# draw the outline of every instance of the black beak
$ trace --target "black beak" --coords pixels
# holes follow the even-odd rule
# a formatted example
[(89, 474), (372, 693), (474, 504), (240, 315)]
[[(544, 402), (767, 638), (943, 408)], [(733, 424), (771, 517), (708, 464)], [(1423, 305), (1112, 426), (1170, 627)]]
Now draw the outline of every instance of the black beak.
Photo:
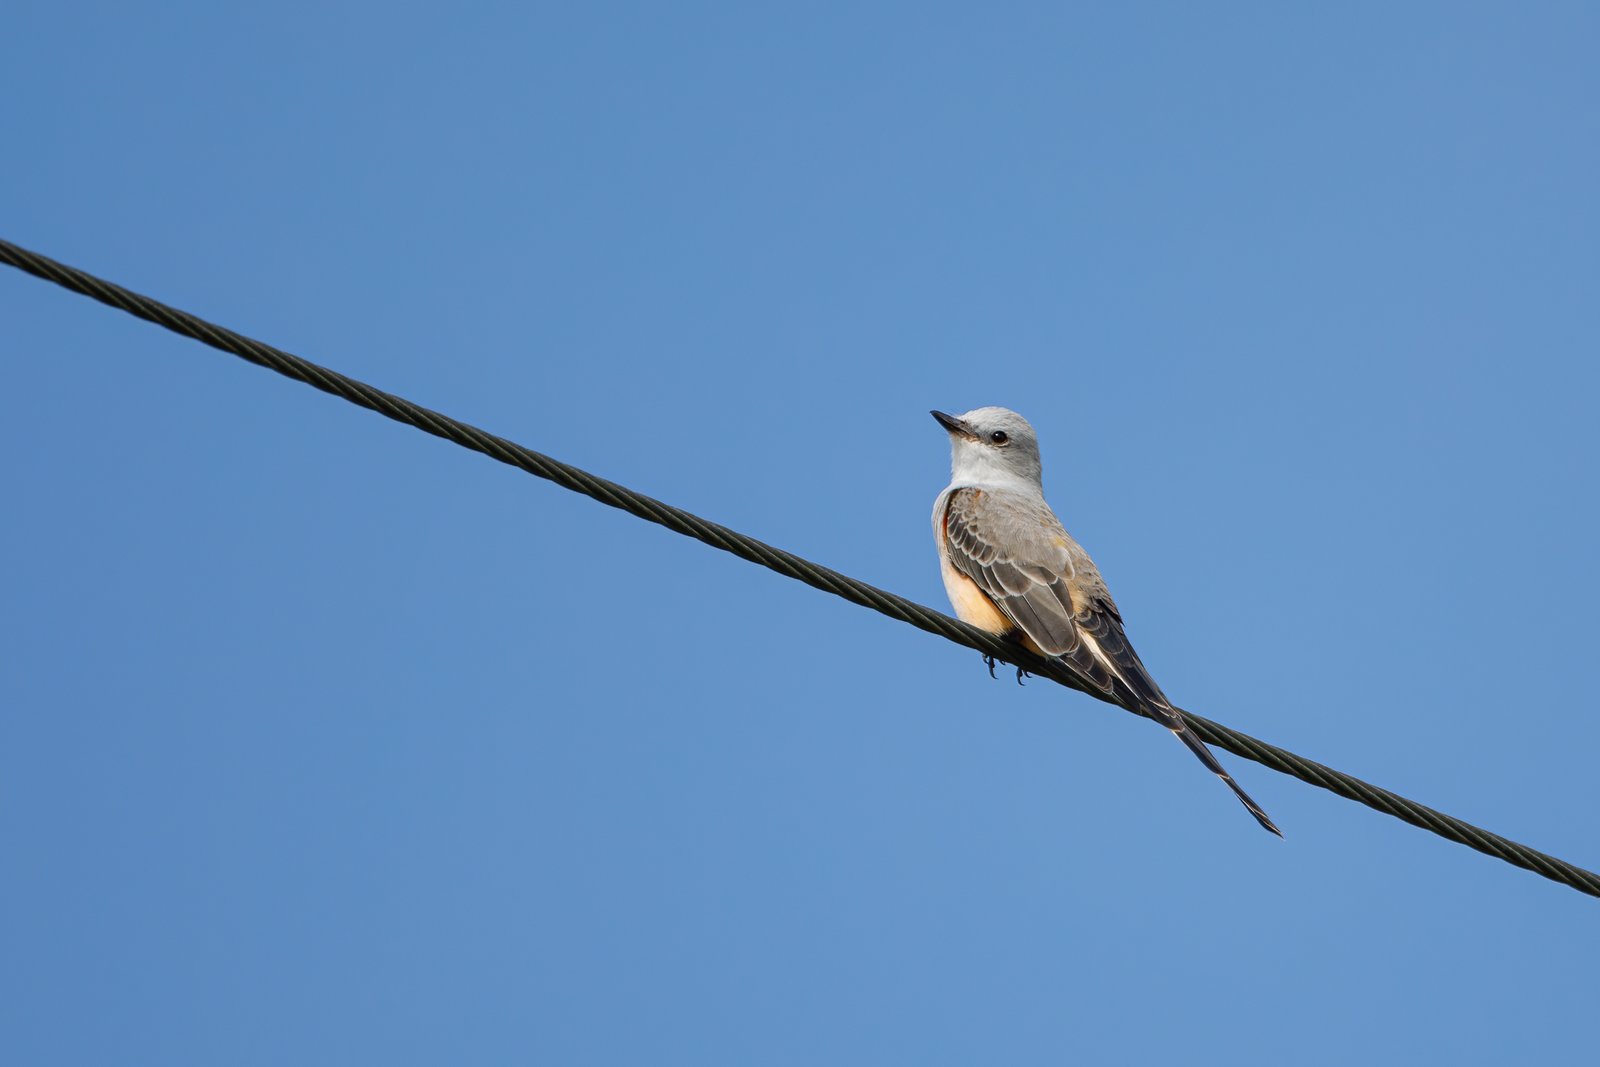
[(971, 438), (976, 438), (977, 434), (968, 424), (956, 417), (934, 409), (930, 413), (949, 433), (958, 434)]

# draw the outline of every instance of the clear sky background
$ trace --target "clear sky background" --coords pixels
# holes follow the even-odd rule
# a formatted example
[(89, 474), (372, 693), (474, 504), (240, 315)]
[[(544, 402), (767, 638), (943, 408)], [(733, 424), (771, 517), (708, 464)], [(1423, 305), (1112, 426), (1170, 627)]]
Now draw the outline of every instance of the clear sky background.
[[(1600, 16), (1590, 4), (844, 5), (802, 12), (738, 5), (69, 5), (22, 2), (0, 38), (0, 234), (941, 609), (928, 517), (949, 457), (929, 408), (1017, 407), (1039, 428), (1048, 496), (1106, 573), (1146, 663), (1185, 706), (1587, 866), (1599, 865), (1595, 464), (1600, 455)], [(1288, 834), (1277, 842), (1158, 727), (1052, 684), (991, 681), (976, 655), (13, 272), (0, 272), (4, 597), (0, 601), (0, 1039), (12, 1064), (568, 1064), (1577, 1062), (1593, 1050), (1600, 903), (1240, 759), (1224, 758)]]

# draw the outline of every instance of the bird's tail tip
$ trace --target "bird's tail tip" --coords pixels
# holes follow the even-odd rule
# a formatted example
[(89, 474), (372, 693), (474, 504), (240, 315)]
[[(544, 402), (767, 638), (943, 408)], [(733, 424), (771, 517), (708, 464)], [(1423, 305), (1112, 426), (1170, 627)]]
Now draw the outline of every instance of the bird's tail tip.
[(1284, 839), (1285, 835), (1267, 814), (1233, 779), (1226, 771), (1217, 771), (1218, 776), (1224, 781), (1259, 824), (1263, 828), (1275, 835), (1280, 839)]
[(1262, 828), (1283, 839), (1285, 835), (1261, 807), (1238, 784), (1199, 737), (1179, 720), (1179, 724), (1171, 729), (1211, 771), (1225, 783)]
[(1286, 837), (1281, 830), (1266, 813), (1258, 808), (1247, 805), (1252, 814), (1263, 828), (1275, 835), (1281, 840)]

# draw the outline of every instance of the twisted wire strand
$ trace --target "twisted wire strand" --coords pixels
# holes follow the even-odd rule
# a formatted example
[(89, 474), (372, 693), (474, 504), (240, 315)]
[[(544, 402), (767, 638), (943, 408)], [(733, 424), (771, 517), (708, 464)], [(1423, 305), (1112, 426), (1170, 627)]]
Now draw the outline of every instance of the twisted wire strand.
[[(1048, 660), (944, 614), (409, 401), (0, 239), (0, 262), (393, 419), (472, 450), (826, 592), (1100, 699), (1106, 699), (1059, 660)], [(1203, 741), (1584, 893), (1600, 897), (1600, 875), (1185, 710), (1184, 719)], [(1139, 708), (1118, 704), (1137, 715)]]

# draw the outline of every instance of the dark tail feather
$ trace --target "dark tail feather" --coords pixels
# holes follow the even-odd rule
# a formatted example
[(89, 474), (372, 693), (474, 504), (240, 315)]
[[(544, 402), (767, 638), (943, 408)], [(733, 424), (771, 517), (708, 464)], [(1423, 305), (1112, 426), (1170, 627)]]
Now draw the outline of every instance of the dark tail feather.
[(1282, 838), (1283, 834), (1264, 811), (1235, 781), (1200, 738), (1179, 719), (1176, 725), (1168, 724), (1173, 733), (1193, 752), (1200, 761), (1226, 784), (1262, 827)]

